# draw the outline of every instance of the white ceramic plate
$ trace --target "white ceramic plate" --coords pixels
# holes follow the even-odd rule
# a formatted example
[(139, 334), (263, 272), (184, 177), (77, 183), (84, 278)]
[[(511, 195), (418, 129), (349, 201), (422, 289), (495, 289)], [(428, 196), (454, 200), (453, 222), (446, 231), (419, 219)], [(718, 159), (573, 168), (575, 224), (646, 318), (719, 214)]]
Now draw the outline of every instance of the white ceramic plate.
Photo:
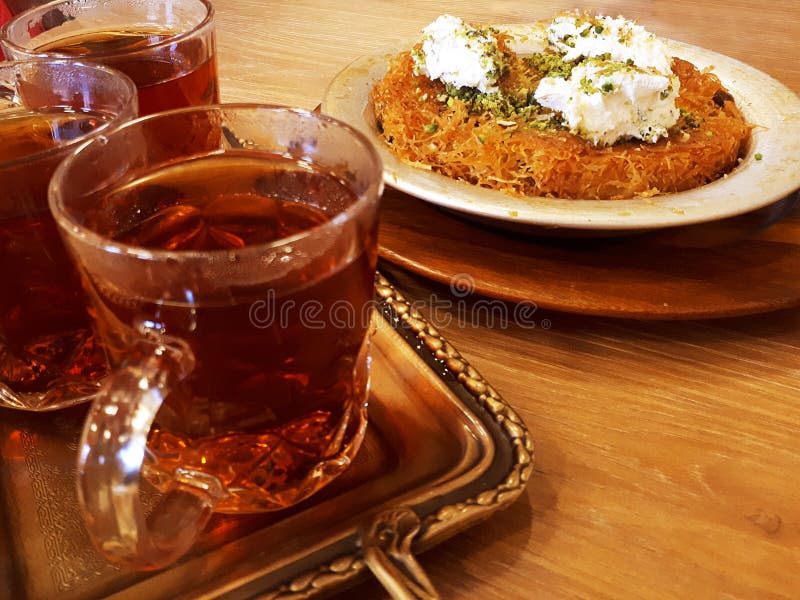
[[(348, 123), (365, 133), (375, 144), (384, 161), (384, 177), (387, 184), (419, 198), (477, 219), (489, 219), (502, 226), (517, 228), (532, 226), (603, 231), (623, 231), (644, 230), (706, 222), (740, 214), (768, 205), (789, 195), (800, 188), (800, 98), (784, 85), (767, 75), (741, 62), (717, 53), (678, 42), (668, 41), (672, 54), (691, 62), (700, 69), (711, 68), (731, 93), (748, 121), (756, 125), (750, 146), (742, 163), (724, 178), (693, 190), (648, 198), (606, 201), (582, 200), (562, 200), (540, 197), (517, 198), (498, 191), (481, 188), (403, 163), (392, 154), (377, 131), (376, 122), (369, 98), (370, 90), (385, 73), (390, 57), (410, 47), (410, 43), (358, 59), (336, 76), (327, 89), (322, 106), (323, 112)], [(518, 52), (534, 51), (539, 44), (525, 40), (514, 49)], [(526, 26), (497, 26), (502, 28), (519, 30)], [(755, 161), (755, 154), (760, 154), (763, 160)]]

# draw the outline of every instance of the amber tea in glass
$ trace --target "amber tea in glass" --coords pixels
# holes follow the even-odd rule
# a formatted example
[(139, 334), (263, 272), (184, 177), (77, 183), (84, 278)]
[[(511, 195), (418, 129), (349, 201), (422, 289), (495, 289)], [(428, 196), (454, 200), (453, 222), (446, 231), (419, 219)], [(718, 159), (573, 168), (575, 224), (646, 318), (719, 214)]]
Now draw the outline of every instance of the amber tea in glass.
[(64, 156), (80, 141), (112, 124), (136, 116), (135, 89), (131, 81), (120, 74), (105, 68), (61, 61), (33, 61), (25, 63), (0, 63), (0, 234), (0, 276), (3, 282), (3, 292), (0, 296), (0, 406), (39, 411), (56, 409), (86, 400), (94, 393), (105, 371), (105, 358), (95, 342), (78, 275), (64, 247), (47, 205), (47, 187), (50, 176)]
[[(302, 501), (342, 472), (351, 462), (365, 434), (369, 363), (369, 334), (376, 251), (376, 207), (382, 184), (380, 162), (370, 144), (350, 127), (314, 113), (251, 105), (220, 106), (153, 115), (112, 131), (99, 143), (86, 146), (61, 167), (51, 187), (51, 206), (79, 263), (99, 334), (115, 369), (93, 405), (83, 432), (79, 492), (91, 535), (110, 558), (138, 568), (157, 568), (184, 552), (211, 511), (241, 513), (280, 509)], [(169, 121), (201, 114), (207, 127), (218, 131), (199, 146), (160, 142), (156, 132), (171, 129)], [(138, 495), (139, 471), (167, 497), (148, 522), (144, 517)], [(172, 531), (178, 513), (195, 526)], [(137, 522), (136, 535), (130, 536), (130, 522)]]
[[(316, 463), (350, 454), (355, 436), (363, 433), (365, 373), (357, 368), (366, 336), (375, 265), (374, 232), (362, 236), (347, 265), (317, 264), (309, 268), (304, 281), (284, 289), (259, 283), (242, 284), (211, 301), (151, 298), (137, 301), (97, 286), (91, 292), (103, 309), (97, 311), (98, 328), (122, 360), (138, 329), (155, 327), (188, 343), (196, 365), (180, 387), (168, 396), (150, 434), (149, 449), (155, 461), (148, 469), (170, 474), (177, 466), (212, 472), (225, 486), (238, 491), (217, 504), (217, 511), (246, 512), (290, 506), (309, 494), (318, 484), (308, 478)], [(147, 249), (196, 252), (233, 250), (276, 242), (325, 224), (330, 218), (320, 206), (355, 204), (356, 196), (343, 182), (309, 165), (275, 155), (231, 152), (156, 171), (109, 193), (86, 217), (84, 225), (112, 240)], [(319, 325), (302, 311), (313, 304), (320, 314), (331, 314), (339, 304), (355, 308), (341, 323)], [(120, 324), (134, 325), (125, 331)]]
[(137, 86), (139, 95), (139, 111), (143, 115), (185, 106), (210, 104), (218, 101), (218, 88), (212, 6), (205, 0), (168, 0), (161, 2), (150, 0), (131, 2), (127, 0), (61, 0), (36, 7), (17, 16), (0, 30), (0, 44), (9, 56), (19, 59), (34, 57), (79, 57), (104, 63), (127, 74)]

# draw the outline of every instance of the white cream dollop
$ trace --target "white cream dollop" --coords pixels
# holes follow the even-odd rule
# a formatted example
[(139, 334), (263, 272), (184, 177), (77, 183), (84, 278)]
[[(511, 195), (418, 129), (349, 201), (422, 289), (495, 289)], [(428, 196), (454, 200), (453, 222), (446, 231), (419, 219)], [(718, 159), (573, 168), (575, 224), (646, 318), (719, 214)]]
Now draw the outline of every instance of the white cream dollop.
[(670, 73), (672, 59), (664, 42), (638, 24), (621, 17), (600, 16), (592, 17), (576, 14), (557, 16), (547, 28), (548, 39), (553, 48), (563, 55), (563, 61), (572, 62), (582, 57), (590, 58), (608, 55), (609, 60), (624, 63), (630, 60), (634, 65), (644, 68), (651, 68), (663, 74)]
[(653, 142), (668, 135), (668, 131), (678, 120), (680, 113), (675, 104), (681, 83), (671, 70), (672, 58), (663, 42), (637, 24), (622, 18), (573, 14), (557, 16), (546, 30), (552, 49), (560, 54), (565, 62), (578, 62), (568, 77), (544, 77), (533, 95), (541, 105), (561, 113), (570, 131), (598, 145), (610, 145), (620, 140), (632, 138)]
[[(533, 95), (538, 103), (562, 114), (564, 123), (570, 130), (597, 145), (610, 145), (620, 140), (635, 138), (652, 143), (665, 136), (681, 115), (674, 104), (681, 84), (671, 69), (672, 58), (665, 43), (639, 25), (622, 17), (592, 16), (575, 12), (558, 16), (546, 27), (545, 36), (550, 50), (558, 53), (566, 63), (576, 63), (568, 77), (543, 77)], [(459, 18), (446, 14), (440, 16), (423, 30), (421, 50), (414, 53), (415, 69), (428, 77), (454, 86), (474, 88), (484, 93), (499, 93), (498, 80), (502, 72), (502, 60), (493, 31), (473, 27)]]
[(667, 136), (669, 127), (675, 124), (679, 116), (675, 101), (679, 86), (677, 79), (650, 70), (618, 63), (598, 62), (585, 62), (574, 67), (569, 78), (549, 77), (542, 79), (535, 93), (536, 100), (542, 105), (562, 113), (564, 120), (570, 131), (598, 145), (610, 145), (621, 139), (636, 138), (651, 142)]
[(470, 26), (461, 19), (450, 15), (442, 15), (423, 30), (422, 56), (415, 54), (416, 68), (431, 79), (437, 79), (455, 86), (476, 88), (483, 93), (490, 93), (498, 91), (497, 82), (500, 72), (499, 55), (496, 39), (483, 31)]

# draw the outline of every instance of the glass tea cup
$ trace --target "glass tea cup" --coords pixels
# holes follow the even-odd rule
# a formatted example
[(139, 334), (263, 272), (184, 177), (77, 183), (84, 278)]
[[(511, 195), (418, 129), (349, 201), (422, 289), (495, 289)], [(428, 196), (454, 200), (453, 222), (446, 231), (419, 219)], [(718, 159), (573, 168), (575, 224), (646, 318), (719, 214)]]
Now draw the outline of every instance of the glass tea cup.
[(170, 109), (218, 102), (218, 82), (216, 60), (213, 6), (206, 0), (58, 0), (29, 9), (17, 15), (0, 28), (0, 46), (9, 59), (20, 60), (34, 58), (72, 58), (79, 57), (108, 65), (127, 74), (138, 87), (140, 115), (145, 115)]
[[(130, 122), (85, 145), (63, 163), (50, 185), (50, 206), (83, 275), (98, 333), (110, 357), (113, 371), (89, 411), (80, 444), (78, 496), (91, 538), (108, 559), (139, 569), (155, 569), (169, 564), (189, 548), (213, 512), (250, 513), (281, 509), (303, 500), (344, 471), (354, 458), (365, 433), (369, 364), (369, 334), (376, 260), (377, 206), (382, 189), (381, 162), (370, 142), (349, 126), (315, 113), (258, 105), (222, 105), (161, 113)], [(143, 479), (163, 494), (159, 505), (146, 518), (139, 494)], [(177, 141), (168, 132), (192, 126), (195, 133)]]
[(44, 61), (0, 62), (0, 277), (3, 281), (0, 296), (0, 406), (33, 411), (55, 410), (87, 400), (97, 389), (106, 367), (105, 358), (95, 342), (78, 275), (62, 242), (47, 204), (47, 188), (50, 177), (61, 160), (88, 136), (136, 116), (136, 88), (126, 76), (110, 68), (73, 61)]

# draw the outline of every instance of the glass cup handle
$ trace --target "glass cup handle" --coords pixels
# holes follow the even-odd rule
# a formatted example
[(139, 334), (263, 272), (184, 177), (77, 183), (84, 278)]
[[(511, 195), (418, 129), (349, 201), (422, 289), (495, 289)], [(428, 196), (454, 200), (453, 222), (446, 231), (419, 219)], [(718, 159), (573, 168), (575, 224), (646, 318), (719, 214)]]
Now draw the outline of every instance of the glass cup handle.
[(128, 363), (110, 375), (90, 407), (82, 433), (78, 463), (78, 498), (92, 542), (109, 560), (140, 570), (154, 570), (170, 565), (190, 548), (211, 517), (215, 504), (225, 493), (220, 482), (211, 475), (177, 468), (155, 508), (146, 511), (140, 495), (140, 484), (148, 434), (159, 408), (171, 389), (192, 370), (194, 361), (191, 351), (182, 341), (175, 344), (142, 344)]

